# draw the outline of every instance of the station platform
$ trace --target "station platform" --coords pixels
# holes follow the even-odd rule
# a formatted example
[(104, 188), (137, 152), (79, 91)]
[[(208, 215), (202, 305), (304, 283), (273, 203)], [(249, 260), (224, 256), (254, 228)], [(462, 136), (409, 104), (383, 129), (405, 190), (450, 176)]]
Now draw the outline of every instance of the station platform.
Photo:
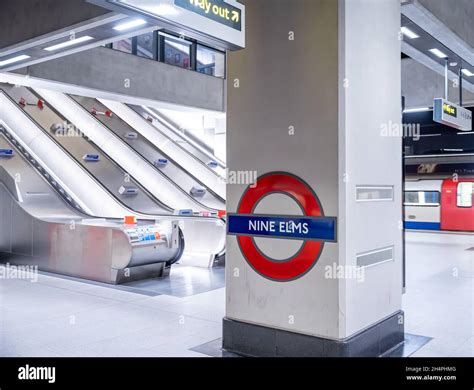
[[(40, 273), (37, 282), (25, 279), (4, 279), (0, 285), (0, 355), (31, 357), (39, 356), (112, 357), (128, 356), (141, 357), (187, 357), (228, 356), (218, 350), (222, 336), (222, 319), (225, 313), (224, 267), (205, 269), (177, 265), (172, 270), (169, 280), (149, 280), (117, 286)], [(407, 266), (407, 288), (403, 298), (406, 334), (425, 336), (432, 339), (410, 356), (417, 357), (449, 357), (474, 356), (474, 316), (465, 316), (472, 311), (474, 303), (474, 282), (472, 270), (462, 264), (472, 264), (474, 236), (458, 234), (407, 232), (406, 240)]]
[(224, 281), (224, 268), (205, 269), (178, 265), (172, 269), (169, 281), (149, 280), (145, 283), (122, 286), (115, 286), (41, 273), (36, 281), (21, 279), (2, 280), (0, 284), (0, 355), (6, 357), (201, 357), (208, 356), (190, 349), (208, 343), (221, 337), (225, 298)]
[(406, 292), (403, 296), (403, 306), (405, 313), (405, 328), (407, 333), (422, 335), (432, 337), (431, 341), (411, 356), (418, 357), (474, 357), (474, 316), (472, 315), (474, 306), (474, 236), (467, 234), (407, 232), (406, 239), (407, 273)]

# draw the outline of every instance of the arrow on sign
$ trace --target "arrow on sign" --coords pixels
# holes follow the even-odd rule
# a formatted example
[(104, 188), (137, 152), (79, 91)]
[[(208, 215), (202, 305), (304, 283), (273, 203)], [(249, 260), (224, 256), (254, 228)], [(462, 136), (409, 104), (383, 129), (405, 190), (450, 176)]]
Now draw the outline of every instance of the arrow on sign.
[(238, 22), (239, 20), (239, 13), (237, 11), (233, 10), (232, 13), (232, 18), (231, 20), (235, 22)]

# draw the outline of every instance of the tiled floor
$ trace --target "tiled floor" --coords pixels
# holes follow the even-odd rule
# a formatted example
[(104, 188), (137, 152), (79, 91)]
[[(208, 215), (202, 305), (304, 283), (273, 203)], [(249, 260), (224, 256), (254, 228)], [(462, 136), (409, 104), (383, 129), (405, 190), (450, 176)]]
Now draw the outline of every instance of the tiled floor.
[(474, 246), (474, 235), (409, 232), (406, 237), (407, 275), (407, 284), (406, 293), (403, 298), (406, 322), (405, 326), (406, 332), (432, 337), (431, 341), (412, 355), (417, 357), (446, 356), (474, 356), (474, 252), (468, 249)]
[(216, 267), (211, 269), (196, 267), (180, 267), (174, 266), (173, 278), (162, 278), (158, 284), (155, 280), (146, 280), (133, 282), (123, 285), (123, 288), (145, 291), (153, 295), (162, 294), (183, 297), (189, 296), (225, 287), (225, 271), (224, 267)]
[[(194, 270), (193, 280), (199, 292), (207, 288), (207, 292), (190, 295), (193, 291), (177, 287), (177, 295), (149, 295), (110, 287), (95, 283), (85, 283), (70, 279), (41, 274), (36, 284), (26, 280), (4, 279), (0, 281), (0, 356), (151, 356), (207, 356), (189, 349), (221, 337), (221, 324), (224, 313), (224, 288), (213, 289), (219, 277), (203, 274), (199, 281), (196, 276), (202, 269), (192, 270), (187, 267), (174, 267), (175, 280), (182, 280)], [(136, 292), (141, 290), (135, 286)]]
[[(172, 356), (217, 356), (222, 335), (221, 322), (224, 315), (225, 294), (223, 269), (208, 270), (177, 266), (173, 268), (170, 280), (150, 281), (115, 287), (41, 273), (36, 284), (27, 280), (11, 279), (0, 279), (0, 356), (141, 356), (145, 357)], [(474, 356), (474, 251), (466, 250), (474, 245), (474, 236), (445, 234), (407, 233), (407, 291), (403, 299), (406, 316), (406, 332), (433, 338), (412, 356)]]

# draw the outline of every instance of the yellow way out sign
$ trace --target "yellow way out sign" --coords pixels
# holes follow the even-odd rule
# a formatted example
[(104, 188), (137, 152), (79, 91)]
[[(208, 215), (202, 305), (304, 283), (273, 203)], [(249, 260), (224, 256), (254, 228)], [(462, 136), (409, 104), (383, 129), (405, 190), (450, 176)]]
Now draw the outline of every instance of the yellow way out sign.
[(196, 13), (200, 15), (223, 24), (234, 29), (241, 31), (242, 27), (241, 18), (241, 10), (221, 0), (175, 0), (175, 5), (177, 6)]

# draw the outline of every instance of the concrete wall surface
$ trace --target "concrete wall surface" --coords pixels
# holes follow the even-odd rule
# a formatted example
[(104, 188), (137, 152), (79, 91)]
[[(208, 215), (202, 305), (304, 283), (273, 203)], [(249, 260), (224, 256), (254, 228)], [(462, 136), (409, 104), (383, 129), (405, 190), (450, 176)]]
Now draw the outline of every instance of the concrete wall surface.
[(26, 74), (33, 78), (44, 79), (77, 86), (156, 101), (216, 111), (225, 111), (224, 92), (225, 80), (199, 73), (103, 47), (93, 49), (31, 66), (16, 72), (20, 74)]
[(105, 14), (110, 13), (110, 11), (87, 3), (83, 0), (2, 0), (0, 3), (0, 49), (31, 39)]

